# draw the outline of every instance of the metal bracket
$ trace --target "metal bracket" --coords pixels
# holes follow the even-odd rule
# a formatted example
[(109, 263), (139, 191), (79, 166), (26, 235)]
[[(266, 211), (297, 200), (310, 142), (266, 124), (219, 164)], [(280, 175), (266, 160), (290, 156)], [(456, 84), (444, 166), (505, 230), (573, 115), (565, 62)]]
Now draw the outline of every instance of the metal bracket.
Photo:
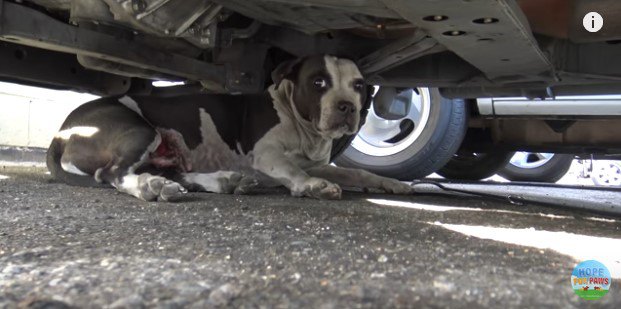
[(217, 63), (226, 63), (227, 81), (226, 79), (227, 90), (231, 93), (259, 93), (263, 91), (265, 87), (265, 74), (264, 65), (269, 45), (263, 44), (242, 42), (235, 40), (229, 46), (218, 49), (214, 54), (214, 61)]
[(359, 61), (359, 66), (364, 73), (369, 76), (375, 74), (388, 70), (399, 65), (430, 53), (444, 51), (445, 48), (439, 45), (437, 41), (422, 32), (418, 31), (412, 35), (403, 39), (398, 40), (366, 56)]
[(220, 37), (220, 46), (225, 48), (231, 46), (233, 40), (238, 39), (248, 39), (254, 35), (258, 32), (262, 25), (261, 23), (255, 20), (247, 28), (241, 29), (222, 29)]

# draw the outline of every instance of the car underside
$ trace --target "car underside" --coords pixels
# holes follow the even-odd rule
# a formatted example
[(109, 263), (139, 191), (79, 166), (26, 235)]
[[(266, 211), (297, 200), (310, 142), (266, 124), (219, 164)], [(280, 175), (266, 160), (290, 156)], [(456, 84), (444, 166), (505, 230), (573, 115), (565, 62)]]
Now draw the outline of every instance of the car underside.
[[(345, 0), (339, 1), (311, 0), (22, 0), (14, 1), (0, 0), (0, 80), (61, 89), (68, 89), (104, 95), (116, 95), (128, 93), (157, 93), (150, 80), (184, 81), (186, 86), (173, 91), (201, 91), (236, 94), (262, 92), (270, 81), (269, 73), (278, 63), (291, 58), (325, 53), (355, 59), (369, 84), (399, 88), (434, 87), (445, 98), (521, 97), (543, 99), (567, 95), (597, 95), (621, 92), (621, 61), (616, 60), (621, 51), (621, 22), (617, 17), (621, 10), (621, 3), (615, 0)], [(573, 113), (532, 114), (528, 117), (493, 115), (482, 115), (474, 101), (470, 101), (470, 133), (466, 140), (472, 151), (490, 151), (499, 145), (507, 149), (531, 149), (578, 153), (618, 153), (621, 149), (621, 137), (605, 128), (621, 127), (618, 119), (604, 115), (585, 115)], [(601, 12), (606, 26), (597, 33), (588, 32), (583, 26), (583, 16), (592, 11)]]

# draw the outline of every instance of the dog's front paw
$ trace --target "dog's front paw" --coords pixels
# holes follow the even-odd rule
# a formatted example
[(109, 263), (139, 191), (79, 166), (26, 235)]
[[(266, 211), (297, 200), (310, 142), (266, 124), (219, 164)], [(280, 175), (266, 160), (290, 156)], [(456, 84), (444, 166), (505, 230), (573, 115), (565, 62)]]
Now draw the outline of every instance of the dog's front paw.
[(161, 201), (173, 201), (177, 200), (188, 191), (185, 188), (179, 184), (163, 177), (150, 175), (151, 174), (143, 173), (138, 178), (139, 195), (138, 197), (146, 201), (152, 201), (156, 200)]
[(386, 178), (388, 179), (383, 180), (382, 183), (382, 189), (386, 192), (392, 194), (399, 194), (403, 195), (407, 194), (411, 194), (415, 193), (415, 192), (414, 188), (410, 185), (394, 179)]
[(260, 186), (259, 180), (254, 177), (250, 176), (244, 176), (239, 182), (237, 186), (234, 191), (234, 194), (241, 195), (251, 194), (253, 190), (254, 189)]
[(216, 180), (218, 184), (218, 190), (215, 190), (216, 193), (224, 193), (229, 194), (234, 192), (240, 183), (243, 177), (241, 173), (229, 171), (220, 171), (215, 173), (216, 175)]
[(336, 184), (330, 182), (324, 179), (311, 177), (304, 182), (299, 188), (294, 188), (291, 193), (295, 196), (306, 196), (321, 199), (340, 199), (342, 191), (340, 187)]

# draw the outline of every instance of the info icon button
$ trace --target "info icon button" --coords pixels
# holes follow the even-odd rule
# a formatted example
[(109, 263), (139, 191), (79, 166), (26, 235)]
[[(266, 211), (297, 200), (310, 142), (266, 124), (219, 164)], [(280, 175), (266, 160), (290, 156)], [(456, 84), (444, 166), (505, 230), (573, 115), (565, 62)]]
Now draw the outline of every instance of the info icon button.
[(595, 12), (589, 12), (584, 16), (583, 21), (583, 25), (586, 30), (592, 33), (593, 33), (597, 32), (602, 29), (604, 22), (603, 18), (599, 13)]

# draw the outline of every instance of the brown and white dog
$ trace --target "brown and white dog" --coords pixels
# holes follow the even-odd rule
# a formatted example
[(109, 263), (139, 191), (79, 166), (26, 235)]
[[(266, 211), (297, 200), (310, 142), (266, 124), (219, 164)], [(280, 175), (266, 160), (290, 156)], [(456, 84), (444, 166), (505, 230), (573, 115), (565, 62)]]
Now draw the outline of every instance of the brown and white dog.
[(174, 200), (189, 190), (223, 193), (245, 193), (257, 185), (268, 186), (285, 185), (294, 196), (307, 196), (316, 198), (337, 199), (341, 197), (341, 186), (380, 189), (390, 193), (405, 194), (414, 192), (411, 186), (396, 180), (375, 175), (362, 170), (341, 168), (329, 165), (333, 139), (357, 133), (368, 94), (361, 73), (352, 61), (329, 56), (314, 56), (283, 63), (272, 74), (274, 82), (265, 95), (246, 95), (242, 96), (195, 94), (170, 97), (156, 96), (142, 96), (103, 98), (82, 105), (70, 114), (53, 140), (48, 151), (47, 164), (52, 176), (72, 185), (89, 186), (111, 185), (121, 191), (144, 200)]

